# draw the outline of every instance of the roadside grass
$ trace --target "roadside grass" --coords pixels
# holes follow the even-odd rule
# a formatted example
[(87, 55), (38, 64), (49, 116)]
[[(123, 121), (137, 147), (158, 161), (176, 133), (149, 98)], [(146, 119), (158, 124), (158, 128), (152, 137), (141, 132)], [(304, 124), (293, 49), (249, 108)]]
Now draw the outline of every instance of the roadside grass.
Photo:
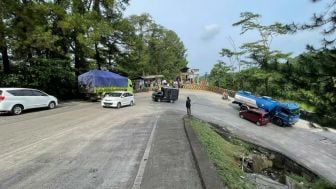
[(287, 175), (289, 176), (289, 177), (295, 180), (299, 183), (303, 183), (303, 184), (305, 188), (318, 189), (336, 189), (336, 183), (334, 183), (334, 184), (323, 179), (319, 179), (315, 181), (311, 182), (307, 180), (307, 179), (302, 176), (300, 176), (292, 173)]
[[(222, 181), (228, 188), (233, 189), (245, 189), (256, 188), (256, 186), (247, 178), (245, 174), (241, 169), (239, 162), (240, 156), (248, 154), (252, 149), (250, 145), (240, 140), (234, 138), (224, 139), (211, 128), (210, 125), (198, 119), (193, 117), (191, 120), (191, 125), (196, 135), (210, 159), (216, 167), (217, 173)], [(320, 179), (312, 181), (307, 180), (305, 177), (292, 173), (285, 174), (299, 183), (303, 183), (304, 188), (319, 189), (336, 189), (336, 183), (331, 183), (323, 179)]]
[(232, 144), (224, 139), (214, 131), (206, 124), (195, 118), (191, 118), (191, 123), (192, 127), (205, 150), (209, 157), (215, 165), (219, 176), (222, 180), (225, 185), (232, 189), (245, 189), (254, 188), (254, 185), (246, 178), (245, 174), (241, 169), (238, 162), (240, 154), (246, 154), (248, 151), (244, 146)]

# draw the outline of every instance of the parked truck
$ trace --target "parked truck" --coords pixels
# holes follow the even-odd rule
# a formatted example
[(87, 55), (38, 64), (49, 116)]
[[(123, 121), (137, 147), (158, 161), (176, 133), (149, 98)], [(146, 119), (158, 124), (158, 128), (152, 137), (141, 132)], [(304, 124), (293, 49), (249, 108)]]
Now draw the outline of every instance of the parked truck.
[(100, 70), (92, 70), (83, 74), (78, 77), (78, 81), (79, 89), (80, 93), (91, 100), (95, 100), (103, 98), (105, 94), (114, 91), (127, 91), (133, 93), (133, 89), (131, 80), (118, 74), (112, 72)]
[(237, 104), (239, 105), (241, 109), (252, 108), (257, 108), (262, 109), (268, 112), (271, 121), (275, 123), (280, 126), (287, 125), (293, 125), (299, 120), (300, 112), (298, 104), (289, 102), (287, 103), (282, 103), (272, 99), (271, 97), (263, 96), (256, 96), (247, 91), (237, 91), (235, 95), (233, 103)]

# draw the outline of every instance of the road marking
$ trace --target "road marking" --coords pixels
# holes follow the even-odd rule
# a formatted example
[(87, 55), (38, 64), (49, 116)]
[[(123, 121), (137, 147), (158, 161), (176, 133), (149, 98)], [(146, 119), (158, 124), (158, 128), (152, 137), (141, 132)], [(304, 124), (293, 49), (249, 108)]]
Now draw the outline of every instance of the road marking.
[(149, 154), (153, 140), (154, 135), (157, 125), (158, 120), (160, 116), (157, 116), (155, 121), (154, 124), (153, 129), (152, 129), (150, 137), (147, 143), (146, 148), (139, 167), (137, 175), (133, 184), (132, 189), (140, 189), (140, 188), (146, 165), (148, 160)]

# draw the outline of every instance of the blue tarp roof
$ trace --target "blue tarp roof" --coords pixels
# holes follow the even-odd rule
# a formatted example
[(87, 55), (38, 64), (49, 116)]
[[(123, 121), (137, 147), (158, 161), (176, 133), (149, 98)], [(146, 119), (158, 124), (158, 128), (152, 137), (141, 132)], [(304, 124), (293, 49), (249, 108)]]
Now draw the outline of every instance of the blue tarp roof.
[(124, 77), (112, 72), (99, 70), (92, 70), (83, 74), (79, 75), (78, 79), (79, 85), (84, 85), (87, 87), (107, 87), (111, 86), (122, 87), (127, 87), (128, 82), (128, 78), (126, 77)]

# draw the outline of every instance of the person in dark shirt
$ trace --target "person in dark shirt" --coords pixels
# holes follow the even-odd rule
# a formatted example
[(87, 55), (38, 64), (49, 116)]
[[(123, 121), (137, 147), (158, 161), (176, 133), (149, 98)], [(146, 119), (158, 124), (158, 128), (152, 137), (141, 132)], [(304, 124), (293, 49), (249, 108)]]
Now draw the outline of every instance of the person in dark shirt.
[(190, 115), (191, 115), (191, 101), (189, 97), (188, 96), (186, 102), (187, 114)]

